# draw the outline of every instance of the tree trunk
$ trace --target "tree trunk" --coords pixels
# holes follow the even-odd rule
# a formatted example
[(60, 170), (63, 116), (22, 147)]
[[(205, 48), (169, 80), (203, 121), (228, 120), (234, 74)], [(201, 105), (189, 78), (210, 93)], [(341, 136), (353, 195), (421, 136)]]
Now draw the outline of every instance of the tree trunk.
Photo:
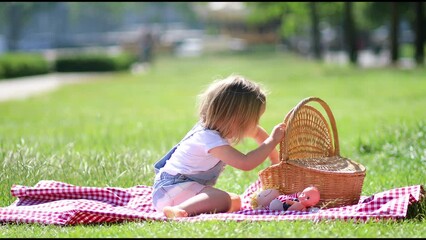
[(318, 20), (317, 7), (316, 2), (310, 2), (309, 4), (311, 12), (310, 11), (311, 15), (312, 33), (312, 44), (314, 56), (315, 59), (320, 60), (322, 57), (321, 47), (321, 43)]
[(415, 59), (418, 66), (423, 65), (424, 61), (424, 43), (425, 39), (424, 30), (424, 15), (423, 2), (415, 2), (414, 5), (416, 13), (415, 28), (415, 37), (416, 35), (415, 44)]
[(392, 64), (396, 64), (399, 58), (399, 44), (398, 40), (399, 26), (399, 16), (398, 3), (396, 2), (391, 2), (391, 29), (390, 33), (391, 61)]
[(353, 64), (357, 64), (357, 57), (358, 59), (357, 52), (357, 39), (354, 21), (352, 13), (352, 2), (344, 2), (344, 33), (345, 37), (346, 47), (349, 57), (350, 62)]

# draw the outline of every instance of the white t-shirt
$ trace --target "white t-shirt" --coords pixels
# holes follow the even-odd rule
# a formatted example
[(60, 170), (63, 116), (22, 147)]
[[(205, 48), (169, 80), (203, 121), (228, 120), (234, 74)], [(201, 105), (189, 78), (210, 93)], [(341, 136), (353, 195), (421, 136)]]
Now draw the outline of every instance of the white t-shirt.
[[(205, 130), (198, 131), (188, 138), (182, 141), (170, 158), (166, 163), (164, 167), (160, 169), (158, 176), (164, 171), (172, 175), (181, 174), (196, 174), (208, 170), (216, 165), (221, 160), (209, 154), (210, 149), (224, 145), (230, 145), (229, 141), (221, 137), (218, 131), (205, 129)], [(201, 127), (198, 125), (197, 129)]]

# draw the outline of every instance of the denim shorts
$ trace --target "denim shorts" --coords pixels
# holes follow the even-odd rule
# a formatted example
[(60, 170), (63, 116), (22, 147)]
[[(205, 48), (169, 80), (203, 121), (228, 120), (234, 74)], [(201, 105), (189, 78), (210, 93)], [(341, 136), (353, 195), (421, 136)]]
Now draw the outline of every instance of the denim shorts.
[(152, 194), (153, 201), (153, 205), (156, 210), (162, 212), (162, 209), (166, 206), (173, 206), (177, 205), (186, 200), (200, 193), (206, 186), (199, 183), (190, 179), (185, 176), (180, 174), (172, 175), (166, 172), (160, 174), (160, 179), (155, 182), (153, 188), (153, 196)]

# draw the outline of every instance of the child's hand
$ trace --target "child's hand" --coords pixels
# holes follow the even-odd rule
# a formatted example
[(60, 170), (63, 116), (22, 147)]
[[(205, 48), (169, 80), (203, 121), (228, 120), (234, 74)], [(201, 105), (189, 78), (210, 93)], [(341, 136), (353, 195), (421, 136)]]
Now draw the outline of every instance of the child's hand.
[(283, 139), (285, 135), (286, 127), (285, 123), (280, 123), (274, 127), (270, 136), (277, 145), (282, 139)]

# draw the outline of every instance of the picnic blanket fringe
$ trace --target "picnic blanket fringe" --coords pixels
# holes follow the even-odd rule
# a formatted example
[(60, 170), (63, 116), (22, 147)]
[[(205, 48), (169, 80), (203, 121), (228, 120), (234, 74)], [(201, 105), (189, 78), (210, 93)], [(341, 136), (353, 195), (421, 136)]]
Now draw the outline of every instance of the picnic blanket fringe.
[(391, 189), (368, 196), (362, 196), (358, 204), (348, 206), (325, 209), (320, 209), (315, 212), (278, 211), (264, 210), (253, 210), (250, 205), (250, 196), (260, 188), (260, 180), (256, 181), (249, 186), (242, 195), (242, 208), (239, 212), (229, 213), (203, 214), (196, 216), (185, 218), (167, 219), (161, 212), (156, 212), (151, 203), (151, 196), (152, 190), (151, 186), (138, 185), (130, 188), (108, 187), (92, 187), (76, 186), (66, 183), (50, 180), (42, 180), (33, 187), (18, 185), (12, 185), (11, 194), (18, 199), (9, 206), (0, 208), (0, 222), (7, 223), (33, 223), (63, 225), (68, 225), (102, 223), (110, 223), (126, 221), (146, 220), (167, 221), (187, 221), (192, 222), (210, 220), (257, 221), (304, 220), (320, 221), (326, 219), (334, 219), (364, 221), (371, 219), (401, 219), (406, 218), (410, 208), (415, 203), (419, 203), (424, 200), (425, 191), (423, 185), (416, 185)]

